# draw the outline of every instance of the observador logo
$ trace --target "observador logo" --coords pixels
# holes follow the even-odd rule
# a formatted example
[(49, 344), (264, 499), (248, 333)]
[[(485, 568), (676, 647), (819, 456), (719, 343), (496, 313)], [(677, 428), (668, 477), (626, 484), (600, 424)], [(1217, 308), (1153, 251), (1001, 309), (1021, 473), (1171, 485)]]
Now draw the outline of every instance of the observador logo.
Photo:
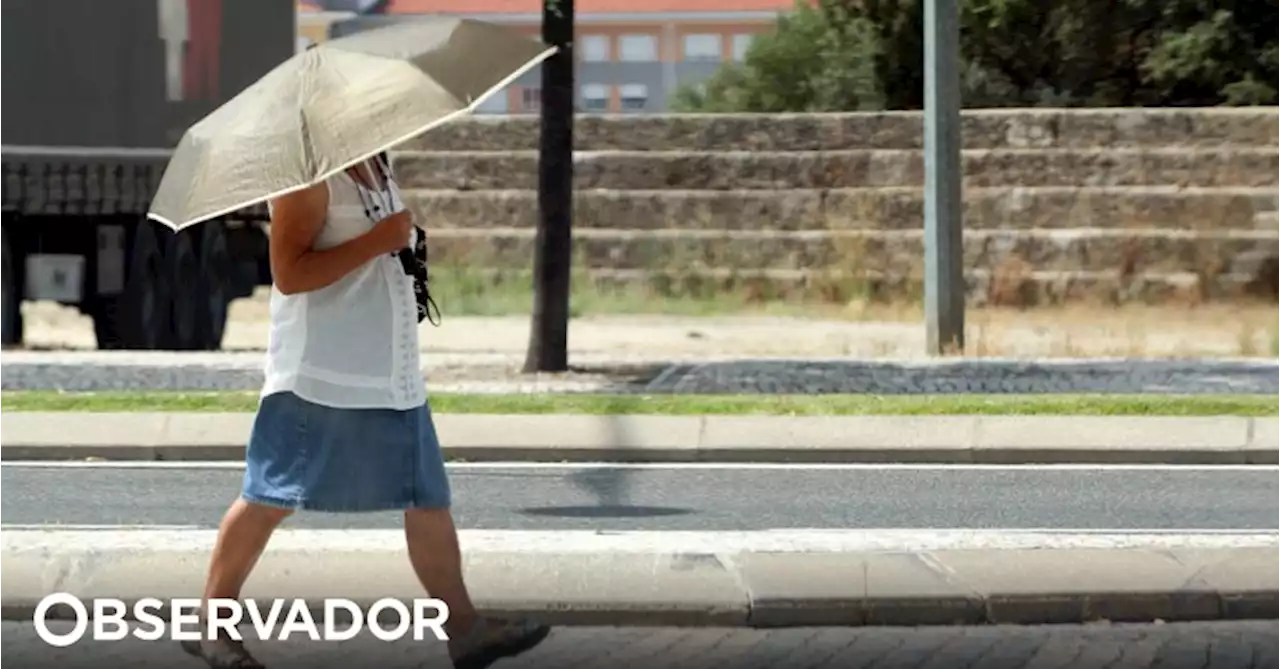
[[(50, 646), (66, 647), (81, 641), (92, 627), (91, 639), (95, 641), (120, 641), (130, 638), (147, 641), (194, 641), (221, 638), (244, 641), (240, 625), (248, 621), (258, 640), (285, 640), (304, 636), (313, 641), (342, 641), (354, 638), (366, 628), (377, 639), (388, 642), (400, 640), (412, 630), (414, 641), (424, 641), (428, 629), (439, 642), (449, 640), (444, 628), (450, 611), (443, 601), (432, 598), (414, 599), (410, 606), (398, 599), (386, 598), (377, 601), (365, 611), (351, 599), (331, 598), (322, 600), (321, 620), (317, 622), (308, 602), (303, 599), (244, 600), (214, 599), (208, 601), (208, 617), (200, 616), (201, 600), (141, 598), (129, 606), (123, 600), (108, 598), (93, 599), (89, 608), (80, 598), (66, 592), (46, 596), (35, 609), (33, 622), (38, 636)], [(72, 630), (60, 633), (51, 630), (48, 619), (51, 608), (58, 605), (69, 606), (73, 615)], [(395, 622), (389, 625), (384, 619), (389, 617)]]

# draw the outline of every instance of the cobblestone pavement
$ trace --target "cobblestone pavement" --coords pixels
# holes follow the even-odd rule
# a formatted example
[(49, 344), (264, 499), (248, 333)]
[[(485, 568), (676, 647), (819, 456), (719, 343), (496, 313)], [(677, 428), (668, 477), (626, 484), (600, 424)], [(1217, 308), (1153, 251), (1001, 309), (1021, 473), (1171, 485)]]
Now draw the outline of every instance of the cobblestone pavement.
[(1039, 362), (962, 360), (913, 363), (863, 361), (735, 361), (673, 366), (664, 382), (651, 384), (649, 392), (704, 393), (870, 393), (875, 394), (996, 393), (1266, 393), (1277, 393), (1277, 365), (1268, 363), (1119, 361), (1051, 361)]
[[(1257, 622), (1039, 627), (855, 628), (757, 630), (682, 628), (559, 628), (543, 645), (522, 657), (498, 663), (496, 669), (588, 669), (593, 667), (771, 669), (797, 668), (818, 669), (1137, 669), (1141, 668), (1272, 669), (1277, 666), (1277, 622)], [(50, 667), (95, 669), (204, 666), (196, 660), (183, 655), (174, 642), (83, 642), (61, 650), (42, 644), (29, 623), (3, 624), (3, 656), (10, 660), (6, 667)], [(346, 642), (274, 641), (250, 645), (267, 667), (449, 667), (441, 642), (382, 643), (367, 636)], [(53, 623), (54, 632), (66, 633), (70, 624)]]
[[(607, 356), (583, 355), (572, 373), (557, 375), (519, 375), (519, 362), (498, 357), (448, 354), (426, 358), (424, 373), (433, 392), (461, 392), (756, 393), (826, 394), (837, 393), (904, 394), (961, 393), (1277, 393), (1280, 388), (1275, 361), (1147, 361), (1059, 360), (1034, 362), (999, 360), (906, 361), (832, 360), (610, 360)], [(262, 382), (261, 353), (215, 353), (193, 354), (107, 352), (14, 352), (6, 353), (0, 377), (5, 390), (257, 390)]]

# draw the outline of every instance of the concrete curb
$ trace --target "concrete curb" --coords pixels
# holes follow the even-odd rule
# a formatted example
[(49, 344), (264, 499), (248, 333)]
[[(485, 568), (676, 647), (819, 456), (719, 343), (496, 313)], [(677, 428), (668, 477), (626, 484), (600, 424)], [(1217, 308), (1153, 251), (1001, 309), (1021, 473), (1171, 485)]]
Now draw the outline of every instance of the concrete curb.
[[(449, 459), (472, 461), (769, 462), (999, 464), (1127, 464), (1280, 465), (1280, 418), (1224, 417), (946, 416), (870, 416), (848, 417), (508, 415), (454, 414), (436, 416), (437, 428)], [(91, 459), (138, 461), (226, 461), (242, 459), (254, 416), (248, 413), (157, 413), (7, 412), (0, 414), (0, 459), (7, 461), (57, 461)]]
[[(562, 540), (533, 549), (522, 539), (476, 546), (464, 537), (467, 575), (479, 606), (501, 614), (533, 614), (559, 625), (818, 626), (1078, 623), (1099, 620), (1130, 622), (1276, 618), (1279, 551), (1272, 540), (1239, 547), (1161, 547), (1158, 542), (1121, 548), (1074, 546), (1019, 548), (946, 547), (939, 549), (851, 548), (813, 552), (724, 547), (720, 549), (585, 546)], [(107, 597), (124, 599), (191, 597), (201, 589), (212, 533), (201, 532), (198, 539), (130, 545), (114, 542), (110, 534), (68, 539), (77, 532), (16, 532), (6, 532), (3, 565), (3, 618), (31, 620), (36, 603), (53, 592), (68, 592), (84, 600)], [(367, 606), (384, 597), (413, 598), (419, 591), (397, 532), (337, 542), (296, 537), (274, 541), (244, 593), (246, 598), (303, 598), (319, 609), (324, 597), (347, 597)], [(24, 548), (12, 535), (39, 535)]]

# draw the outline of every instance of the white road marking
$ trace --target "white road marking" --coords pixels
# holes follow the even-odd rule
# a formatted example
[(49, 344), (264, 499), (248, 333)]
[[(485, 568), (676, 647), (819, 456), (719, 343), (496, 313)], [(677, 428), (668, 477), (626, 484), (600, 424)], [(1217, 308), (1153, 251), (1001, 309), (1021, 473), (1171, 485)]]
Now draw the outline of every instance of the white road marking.
[(40, 523), (0, 523), (0, 530), (51, 532), (84, 532), (89, 531), (98, 532), (107, 531), (111, 532), (130, 531), (174, 531), (203, 530), (198, 524), (78, 524), (56, 523), (52, 524)]
[[(1161, 464), (952, 464), (902, 463), (719, 463), (712, 462), (680, 463), (542, 462), (451, 462), (446, 465), (453, 470), (584, 470), (592, 469), (768, 471), (795, 470), (834, 471), (902, 471), (1167, 471), (1252, 472), (1280, 471), (1279, 465), (1183, 465)], [(245, 463), (238, 461), (0, 461), (0, 467), (48, 469), (209, 469), (242, 470)]]
[[(737, 532), (638, 531), (632, 532), (583, 531), (460, 530), (463, 550), (552, 554), (575, 553), (715, 554), (751, 552), (803, 552), (1078, 549), (1274, 548), (1280, 546), (1280, 539), (1274, 531), (1222, 533), (1195, 531), (1180, 533), (1165, 531), (1076, 532), (1035, 530), (786, 530)], [(6, 530), (0, 536), (4, 554), (31, 551), (62, 553), (86, 551), (175, 551), (179, 552), (208, 551), (216, 537), (216, 530), (142, 530), (98, 531), (49, 529), (45, 530)], [(404, 551), (404, 536), (402, 530), (281, 530), (272, 537), (270, 552), (299, 552), (318, 556), (327, 551), (368, 552)]]
[(56, 469), (215, 469), (242, 470), (246, 465), (241, 461), (99, 461), (10, 461), (0, 463), (0, 467), (11, 468)]

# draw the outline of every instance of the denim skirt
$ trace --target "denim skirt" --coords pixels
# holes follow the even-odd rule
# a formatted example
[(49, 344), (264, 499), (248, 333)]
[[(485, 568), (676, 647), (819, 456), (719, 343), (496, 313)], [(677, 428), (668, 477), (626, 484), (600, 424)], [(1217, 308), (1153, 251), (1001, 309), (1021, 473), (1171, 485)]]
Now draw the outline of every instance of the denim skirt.
[(288, 391), (268, 395), (261, 401), (248, 444), (242, 498), (248, 502), (280, 508), (329, 512), (357, 512), (450, 507), (451, 495), (440, 446), (428, 405), (405, 411), (386, 409), (339, 409), (311, 403)]

